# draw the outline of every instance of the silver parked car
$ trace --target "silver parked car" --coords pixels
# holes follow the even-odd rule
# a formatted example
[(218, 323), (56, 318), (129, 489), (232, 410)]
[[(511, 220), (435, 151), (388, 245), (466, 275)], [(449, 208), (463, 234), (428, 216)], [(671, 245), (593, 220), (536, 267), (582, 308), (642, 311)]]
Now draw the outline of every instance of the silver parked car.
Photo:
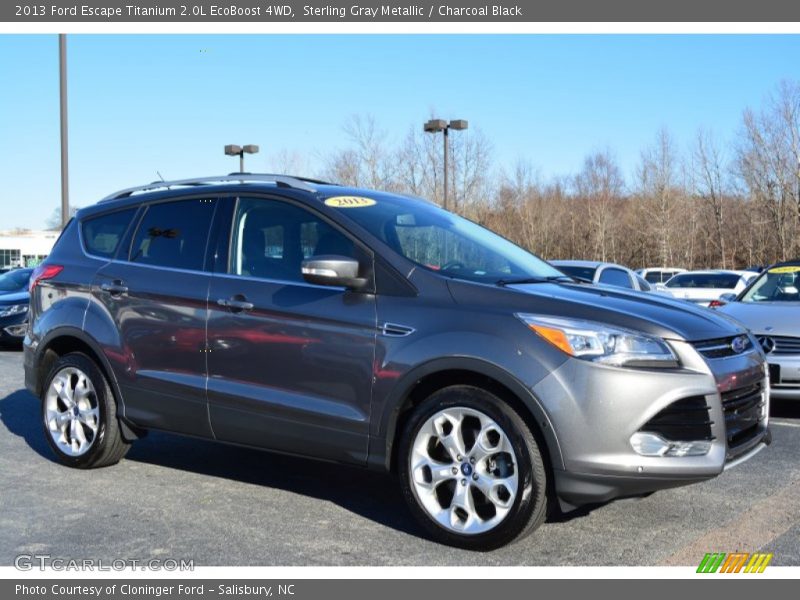
[(610, 285), (640, 291), (650, 291), (650, 285), (631, 270), (618, 264), (598, 261), (568, 260), (554, 260), (549, 262), (562, 272), (576, 279), (597, 284)]
[(772, 396), (777, 398), (800, 399), (800, 260), (778, 264), (762, 272), (756, 281), (740, 295), (725, 295), (720, 299), (726, 303), (717, 309), (737, 319), (754, 333), (767, 356), (770, 374)]

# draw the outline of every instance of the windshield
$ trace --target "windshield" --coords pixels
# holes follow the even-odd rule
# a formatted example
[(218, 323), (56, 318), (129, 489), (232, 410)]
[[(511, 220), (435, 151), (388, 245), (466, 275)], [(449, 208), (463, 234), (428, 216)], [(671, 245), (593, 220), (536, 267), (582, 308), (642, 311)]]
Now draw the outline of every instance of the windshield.
[(763, 273), (741, 299), (742, 302), (800, 302), (800, 266), (784, 266), (771, 269)]
[(733, 273), (688, 273), (677, 275), (671, 278), (665, 285), (668, 288), (718, 288), (731, 289), (735, 288), (740, 279), (740, 275)]
[(0, 292), (11, 292), (23, 290), (27, 287), (32, 270), (28, 269), (17, 269), (0, 275)]
[(405, 257), (427, 269), (452, 277), (481, 282), (491, 283), (521, 279), (563, 278), (563, 274), (539, 258), (477, 224), (425, 202), (382, 195), (372, 203), (346, 207), (339, 206), (340, 211)]

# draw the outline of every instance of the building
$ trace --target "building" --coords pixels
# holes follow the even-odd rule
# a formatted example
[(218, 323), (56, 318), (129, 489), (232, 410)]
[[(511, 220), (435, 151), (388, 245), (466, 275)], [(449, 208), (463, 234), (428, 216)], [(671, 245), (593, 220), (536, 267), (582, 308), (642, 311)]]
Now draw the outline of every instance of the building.
[(42, 262), (50, 252), (60, 232), (56, 231), (13, 230), (0, 232), (0, 269), (4, 269), (23, 266), (27, 267), (36, 266)]

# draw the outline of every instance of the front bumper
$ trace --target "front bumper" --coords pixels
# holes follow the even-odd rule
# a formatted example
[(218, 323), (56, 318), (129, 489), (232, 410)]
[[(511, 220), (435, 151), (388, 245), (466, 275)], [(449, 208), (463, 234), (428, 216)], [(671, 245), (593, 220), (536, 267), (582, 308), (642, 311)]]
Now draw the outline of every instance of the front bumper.
[[(687, 342), (670, 342), (682, 365), (681, 369), (622, 369), (575, 359), (570, 360), (531, 389), (542, 402), (551, 419), (562, 453), (565, 469), (554, 472), (556, 491), (563, 504), (574, 506), (637, 495), (705, 480), (720, 474), (729, 462), (751, 455), (768, 440), (769, 392), (766, 365), (762, 354), (756, 350), (727, 358), (706, 360)], [(637, 432), (646, 431), (671, 407), (690, 401), (700, 406), (707, 432), (701, 437), (708, 445), (707, 453), (694, 456), (646, 456), (634, 451), (630, 438)]]
[(771, 397), (781, 399), (800, 400), (800, 356), (784, 355), (775, 355), (771, 354), (767, 356), (768, 364), (769, 362), (771, 390)]

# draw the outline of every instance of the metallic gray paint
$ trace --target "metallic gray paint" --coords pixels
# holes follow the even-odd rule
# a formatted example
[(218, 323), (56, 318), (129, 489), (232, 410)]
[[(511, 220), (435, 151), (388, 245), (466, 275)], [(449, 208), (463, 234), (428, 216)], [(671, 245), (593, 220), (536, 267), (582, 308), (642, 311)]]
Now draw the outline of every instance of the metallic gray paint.
[[(713, 477), (724, 468), (726, 448), (719, 392), (764, 377), (764, 360), (760, 350), (720, 360), (704, 360), (688, 342), (734, 336), (746, 330), (725, 316), (675, 300), (608, 287), (549, 283), (501, 287), (449, 279), (414, 265), (335, 210), (318, 201), (328, 195), (365, 195), (379, 199), (382, 194), (329, 186), (316, 186), (318, 194), (249, 185), (220, 186), (220, 197), (243, 193), (285, 197), (323, 215), (356, 237), (419, 292), (415, 294), (363, 293), (284, 282), (215, 276), (210, 270), (221, 263), (211, 260), (208, 272), (180, 272), (88, 257), (81, 250), (74, 223), (47, 261), (66, 266), (62, 274), (36, 288), (31, 330), (25, 342), (26, 385), (37, 391), (40, 365), (49, 343), (65, 334), (86, 340), (109, 372), (126, 420), (134, 424), (331, 460), (388, 468), (398, 430), (411, 393), (420, 382), (444, 372), (462, 372), (496, 382), (517, 402), (544, 441), (560, 497), (575, 504), (640, 493)], [(627, 370), (571, 358), (538, 336), (513, 315), (518, 312), (578, 318), (626, 328), (667, 339), (681, 360), (680, 369)], [(716, 439), (709, 455), (697, 457), (641, 457), (630, 448), (629, 436), (660, 409), (687, 395), (703, 395), (710, 405)], [(197, 195), (184, 191), (158, 192), (110, 202), (80, 211), (78, 218), (145, 202)], [(215, 300), (243, 295), (254, 309), (239, 312), (217, 304)], [(100, 285), (120, 280), (130, 289), (127, 297), (112, 298)], [(407, 336), (386, 335), (385, 322), (412, 330)], [(222, 240), (210, 245), (219, 256), (226, 246)]]

